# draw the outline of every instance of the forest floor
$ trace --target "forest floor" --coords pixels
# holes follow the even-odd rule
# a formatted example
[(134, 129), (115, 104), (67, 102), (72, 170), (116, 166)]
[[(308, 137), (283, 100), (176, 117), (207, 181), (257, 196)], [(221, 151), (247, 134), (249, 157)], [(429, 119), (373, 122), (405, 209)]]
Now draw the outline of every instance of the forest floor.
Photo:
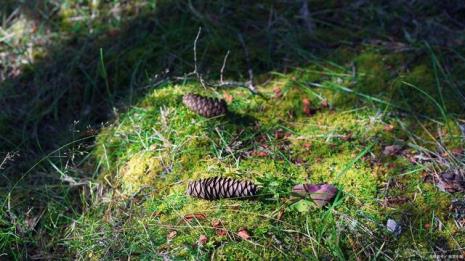
[[(132, 258), (143, 259), (335, 259), (344, 260), (463, 257), (465, 253), (465, 151), (465, 55), (462, 13), (465, 6), (397, 1), (385, 5), (356, 1), (345, 5), (330, 1), (311, 1), (307, 4), (270, 1), (249, 5), (203, 1), (114, 1), (110, 3), (70, 1), (44, 1), (22, 4), (9, 1), (0, 11), (0, 105), (0, 257), (38, 259), (70, 258), (95, 260)], [(260, 187), (256, 198), (205, 200), (192, 197), (185, 192), (190, 181), (217, 176), (253, 181)], [(204, 119), (183, 105), (182, 97), (190, 92), (226, 100), (229, 113), (224, 116)], [(309, 198), (297, 198), (290, 192), (293, 186), (305, 183), (335, 185), (340, 192), (330, 205), (320, 208)], [(231, 86), (217, 87), (225, 82), (234, 82)]]

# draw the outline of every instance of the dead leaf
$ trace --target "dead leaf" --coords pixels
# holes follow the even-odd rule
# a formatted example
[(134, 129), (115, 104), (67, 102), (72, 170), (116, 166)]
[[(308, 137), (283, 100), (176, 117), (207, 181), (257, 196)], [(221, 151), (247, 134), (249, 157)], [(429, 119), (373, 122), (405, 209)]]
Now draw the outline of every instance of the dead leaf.
[(206, 218), (207, 216), (205, 214), (201, 213), (195, 213), (193, 214), (189, 214), (184, 216), (184, 221), (189, 222), (194, 219), (201, 220)]
[(450, 170), (437, 175), (436, 180), (435, 178), (436, 185), (441, 191), (450, 193), (461, 192), (465, 192), (465, 171), (458, 169), (454, 170)]
[(401, 146), (397, 145), (391, 145), (389, 146), (385, 146), (383, 150), (383, 155), (388, 156), (392, 156), (400, 154), (401, 150), (402, 150)]
[(223, 97), (227, 104), (231, 104), (233, 100), (233, 96), (226, 92), (223, 92)]
[(167, 235), (167, 239), (170, 240), (171, 240), (177, 235), (177, 231), (174, 230), (172, 231)]
[(398, 197), (391, 197), (385, 198), (382, 204), (383, 206), (388, 207), (390, 206), (403, 204), (409, 201), (409, 198), (401, 196), (396, 196)]
[(463, 229), (465, 225), (465, 200), (453, 199), (449, 208), (450, 215), (453, 217), (456, 222), (456, 224), (459, 228)]
[(302, 165), (306, 162), (301, 158), (297, 158), (293, 160), (293, 163), (300, 166), (301, 165)]
[(275, 87), (274, 89), (273, 87), (273, 91), (275, 95), (275, 98), (281, 98), (282, 96), (282, 92), (280, 88), (279, 87)]
[(341, 137), (341, 140), (345, 141), (349, 141), (352, 140), (353, 134), (350, 132), (346, 134)]
[(305, 197), (309, 195), (312, 200), (320, 207), (324, 206), (331, 202), (337, 194), (338, 190), (335, 186), (325, 183), (320, 184), (301, 184), (294, 186), (292, 190), (294, 194), (295, 194), (301, 197)]
[(289, 120), (293, 120), (294, 119), (296, 115), (295, 111), (290, 111), (292, 110), (288, 111), (287, 110), (287, 115), (289, 119)]
[(218, 228), (223, 227), (223, 225), (221, 221), (222, 220), (218, 220), (216, 219), (212, 221), (211, 224), (213, 228)]
[(454, 156), (458, 156), (462, 154), (464, 154), (464, 149), (462, 148), (455, 148), (451, 150), (451, 152)]
[(227, 231), (224, 227), (222, 221), (217, 219), (216, 219), (211, 222), (212, 227), (215, 228), (216, 234), (217, 236), (221, 237), (226, 236), (228, 232)]
[(254, 156), (260, 157), (264, 157), (268, 156), (268, 152), (264, 151), (253, 151), (252, 154)]
[(329, 104), (327, 99), (323, 99), (321, 102), (321, 104), (320, 104), (322, 108), (329, 108)]
[(393, 131), (395, 127), (393, 126), (395, 125), (389, 124), (387, 125), (385, 125), (384, 128), (385, 131), (389, 132)]
[(238, 231), (237, 235), (244, 240), (248, 240), (250, 239), (250, 235), (248, 231), (244, 228), (242, 228)]
[(305, 98), (301, 101), (303, 102), (303, 107), (304, 115), (305, 113), (308, 117), (309, 116), (313, 115), (313, 112), (311, 108), (311, 101), (309, 99)]
[(280, 139), (284, 138), (285, 134), (283, 130), (279, 130), (275, 131), (275, 137), (276, 139)]
[(218, 229), (216, 229), (216, 235), (220, 237), (223, 237), (227, 235), (228, 233), (226, 229), (222, 228)]
[(282, 220), (282, 216), (283, 217), (285, 212), (285, 208), (282, 208), (278, 213), (276, 219), (278, 220)]
[(200, 235), (199, 240), (198, 238), (197, 244), (200, 246), (202, 246), (208, 242), (208, 238), (204, 235)]
[(310, 149), (312, 145), (311, 143), (304, 143), (303, 146), (305, 149)]

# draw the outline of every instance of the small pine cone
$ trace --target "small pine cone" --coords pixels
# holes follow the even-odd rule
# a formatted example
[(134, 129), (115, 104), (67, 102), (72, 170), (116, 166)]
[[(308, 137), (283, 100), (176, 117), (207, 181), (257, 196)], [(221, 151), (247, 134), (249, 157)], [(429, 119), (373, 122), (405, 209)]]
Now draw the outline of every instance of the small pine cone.
[(226, 102), (223, 100), (212, 98), (202, 96), (195, 94), (190, 93), (183, 96), (183, 103), (191, 110), (203, 116), (208, 118), (226, 114), (227, 110)]
[(232, 178), (218, 177), (211, 177), (213, 178), (202, 179), (194, 181), (189, 182), (187, 194), (191, 196), (209, 200), (213, 200), (223, 198), (240, 198), (251, 197), (255, 195), (257, 191), (257, 186), (249, 181), (230, 179)]

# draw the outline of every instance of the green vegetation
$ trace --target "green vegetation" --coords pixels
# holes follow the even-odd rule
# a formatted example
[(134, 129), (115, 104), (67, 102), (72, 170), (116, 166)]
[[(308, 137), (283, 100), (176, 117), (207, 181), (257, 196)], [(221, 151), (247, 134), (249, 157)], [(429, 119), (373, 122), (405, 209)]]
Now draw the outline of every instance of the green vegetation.
[[(431, 3), (417, 4), (412, 12), (404, 3), (350, 5), (342, 7), (331, 1), (310, 1), (311, 21), (305, 19), (301, 4), (281, 4), (270, 1), (254, 4), (165, 1), (102, 2), (98, 1), (63, 1), (59, 4), (46, 1), (40, 6), (7, 4), (2, 11), (6, 14), (19, 13), (2, 24), (1, 46), (0, 99), (6, 108), (0, 114), (1, 173), (0, 200), (0, 257), (103, 259), (133, 258), (140, 259), (291, 259), (366, 259), (431, 258), (435, 255), (460, 255), (465, 242), (462, 219), (451, 205), (454, 199), (463, 200), (464, 192), (444, 193), (435, 185), (438, 173), (463, 169), (465, 164), (463, 151), (465, 108), (462, 76), (465, 71), (463, 40), (445, 33), (439, 42), (435, 25), (449, 26), (447, 32), (457, 32), (456, 26), (439, 14), (443, 7)], [(260, 185), (259, 195), (255, 199), (205, 201), (186, 195), (187, 181), (214, 176), (223, 176), (250, 180)], [(182, 103), (182, 96), (190, 92), (227, 99), (229, 112), (227, 116), (207, 119), (188, 110)], [(317, 208), (311, 200), (294, 198), (290, 193), (293, 186), (302, 183), (328, 183), (336, 185), (341, 192), (328, 208)], [(237, 86), (222, 88), (203, 86), (193, 71), (196, 66), (201, 76), (211, 83), (221, 79), (247, 82), (251, 68), (258, 94)], [(421, 14), (418, 19), (437, 18), (428, 29), (395, 19)], [(402, 233), (396, 236), (385, 227), (389, 218), (401, 224)], [(197, 67), (194, 63), (193, 45), (200, 25), (202, 30), (196, 43)], [(401, 35), (389, 22), (404, 29)], [(251, 238), (244, 238), (240, 231), (247, 231)]]

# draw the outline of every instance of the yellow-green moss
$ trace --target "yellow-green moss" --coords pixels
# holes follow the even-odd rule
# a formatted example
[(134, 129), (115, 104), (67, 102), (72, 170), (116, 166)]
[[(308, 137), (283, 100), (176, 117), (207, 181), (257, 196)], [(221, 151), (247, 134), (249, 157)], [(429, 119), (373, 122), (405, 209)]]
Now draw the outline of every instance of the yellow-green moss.
[[(385, 130), (388, 123), (375, 106), (350, 109), (345, 102), (332, 109), (320, 108), (318, 95), (328, 97), (333, 105), (336, 98), (346, 100), (343, 96), (332, 96), (325, 90), (318, 94), (310, 92), (297, 83), (298, 79), (290, 79), (282, 76), (259, 89), (264, 97), (254, 96), (244, 89), (227, 90), (234, 98), (228, 109), (234, 114), (251, 117), (260, 124), (238, 124), (230, 118), (206, 119), (191, 112), (181, 104), (181, 95), (191, 91), (221, 98), (222, 93), (192, 84), (165, 87), (154, 91), (119, 119), (118, 123), (104, 130), (98, 138), (97, 156), (119, 174), (112, 176), (123, 191), (133, 193), (145, 186), (154, 187), (157, 193), (148, 193), (143, 203), (131, 211), (147, 234), (157, 238), (156, 248), (179, 258), (214, 256), (219, 259), (242, 258), (274, 258), (312, 256), (344, 256), (343, 252), (352, 253), (350, 239), (368, 237), (363, 230), (346, 222), (354, 222), (373, 232), (375, 238), (385, 234), (383, 228), (386, 218), (402, 218), (404, 213), (413, 213), (412, 228), (419, 234), (403, 233), (396, 243), (389, 242), (391, 248), (401, 249), (414, 239), (424, 246), (427, 242), (428, 234), (420, 228), (435, 211), (446, 213), (449, 198), (430, 185), (423, 184), (417, 174), (398, 176), (403, 172), (411, 170), (415, 167), (400, 155), (382, 156), (384, 146), (400, 142), (409, 135), (396, 123), (393, 130)], [(188, 181), (214, 176), (224, 176), (251, 180), (265, 186), (255, 201), (228, 200), (207, 201), (190, 197), (185, 193)], [(305, 213), (296, 212), (289, 197), (292, 186), (301, 183), (334, 183), (342, 192), (342, 197), (333, 210), (311, 208)], [(382, 88), (390, 89), (385, 82), (389, 77), (385, 67), (392, 57), (384, 59), (381, 54), (367, 53), (358, 56), (357, 62), (361, 69), (360, 84), (376, 93)], [(210, 223), (219, 219), (232, 236), (244, 227), (251, 233), (253, 244), (234, 237), (219, 237)], [(381, 203), (385, 195), (390, 196), (404, 195), (413, 200), (405, 204), (386, 208)], [(311, 100), (316, 113), (310, 116), (303, 113), (302, 98)], [(381, 191), (392, 178), (402, 185), (380, 195)], [(445, 214), (438, 217), (447, 222), (447, 230), (441, 233), (456, 233)], [(210, 242), (200, 248), (196, 243), (200, 235), (206, 235)], [(275, 249), (276, 241), (280, 241), (293, 251), (288, 252)], [(268, 155), (257, 157), (252, 152), (265, 147)], [(278, 128), (289, 134), (285, 138), (274, 136)], [(283, 97), (273, 97), (275, 87), (281, 88)], [(195, 214), (203, 217), (185, 222), (184, 217)], [(126, 224), (130, 230), (137, 226), (132, 219)], [(175, 238), (166, 239), (171, 230), (177, 230)], [(318, 240), (318, 247), (310, 249), (308, 244), (313, 244)], [(415, 195), (421, 187), (422, 197)], [(239, 151), (229, 151), (230, 145)], [(370, 163), (370, 157), (379, 161)], [(452, 131), (457, 134), (456, 126)], [(296, 231), (296, 235), (287, 231)]]
[(143, 187), (154, 186), (159, 182), (158, 177), (164, 170), (164, 166), (169, 164), (164, 158), (160, 156), (155, 153), (149, 152), (140, 152), (131, 157), (131, 158), (120, 171), (118, 179), (121, 181), (122, 190), (128, 193), (133, 193), (139, 191)]

